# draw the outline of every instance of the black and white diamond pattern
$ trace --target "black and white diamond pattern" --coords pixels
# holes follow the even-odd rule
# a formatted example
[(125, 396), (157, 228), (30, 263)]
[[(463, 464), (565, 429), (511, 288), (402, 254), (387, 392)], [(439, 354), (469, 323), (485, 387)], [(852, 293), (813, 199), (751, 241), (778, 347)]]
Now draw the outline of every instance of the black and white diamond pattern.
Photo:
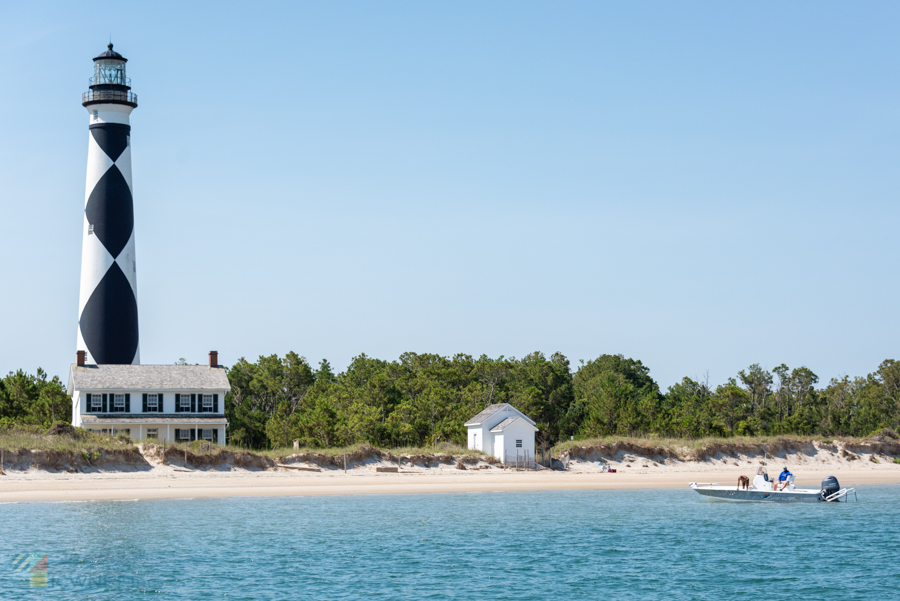
[(78, 348), (87, 350), (89, 362), (100, 364), (139, 364), (137, 301), (133, 203), (131, 177), (130, 125), (117, 123), (99, 123), (90, 126), (79, 315)]

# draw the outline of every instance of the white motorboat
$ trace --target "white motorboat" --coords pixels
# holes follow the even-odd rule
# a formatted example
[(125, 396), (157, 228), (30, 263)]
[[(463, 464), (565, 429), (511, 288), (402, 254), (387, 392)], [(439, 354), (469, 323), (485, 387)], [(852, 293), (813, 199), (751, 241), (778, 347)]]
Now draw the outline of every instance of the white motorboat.
[(763, 466), (759, 467), (751, 485), (747, 488), (727, 486), (721, 486), (716, 483), (703, 483), (691, 482), (690, 487), (701, 495), (722, 500), (735, 501), (768, 502), (807, 502), (811, 503), (820, 502), (837, 502), (841, 500), (847, 500), (850, 493), (856, 494), (854, 488), (841, 488), (835, 476), (829, 476), (823, 479), (821, 489), (802, 489), (794, 487), (794, 475), (789, 476), (782, 490), (781, 483), (770, 480)]

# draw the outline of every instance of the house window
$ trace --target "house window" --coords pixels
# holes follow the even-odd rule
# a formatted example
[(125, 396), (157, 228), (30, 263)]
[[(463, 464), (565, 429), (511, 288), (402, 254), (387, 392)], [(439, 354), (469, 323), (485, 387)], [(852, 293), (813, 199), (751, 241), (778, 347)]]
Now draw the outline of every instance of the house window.
[(190, 438), (190, 430), (188, 429), (182, 429), (178, 430), (178, 438), (181, 440), (189, 440)]
[(114, 394), (114, 402), (113, 411), (118, 412), (125, 412), (125, 394)]
[(147, 436), (148, 440), (150, 438), (154, 439), (158, 438), (158, 429), (156, 428), (148, 428), (147, 431)]
[(91, 396), (91, 407), (92, 411), (101, 411), (102, 407), (102, 398), (100, 394), (95, 394)]
[(522, 441), (521, 439), (517, 439), (516, 442), (516, 448), (521, 448), (522, 446)]
[(204, 440), (212, 440), (213, 436), (212, 433), (212, 429), (203, 429), (202, 434), (203, 441)]
[(147, 398), (147, 411), (152, 412), (158, 412), (158, 394), (149, 394)]
[(213, 395), (202, 395), (202, 411), (207, 412), (212, 412), (213, 408)]
[(191, 399), (191, 394), (180, 394), (180, 405), (181, 411), (190, 411)]

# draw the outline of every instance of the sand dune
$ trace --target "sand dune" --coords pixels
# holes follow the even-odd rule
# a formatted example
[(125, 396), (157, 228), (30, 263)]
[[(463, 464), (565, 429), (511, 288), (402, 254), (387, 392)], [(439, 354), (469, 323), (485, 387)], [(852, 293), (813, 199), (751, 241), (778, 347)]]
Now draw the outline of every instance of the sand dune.
[[(374, 467), (396, 465), (378, 461), (365, 462), (345, 472), (334, 467), (320, 471), (300, 471), (278, 467), (260, 470), (231, 466), (195, 470), (155, 461), (140, 469), (133, 466), (109, 467), (82, 473), (57, 472), (39, 469), (9, 470), (0, 479), (0, 502), (109, 500), (262, 496), (288, 496), (540, 491), (549, 490), (604, 490), (650, 488), (687, 488), (689, 481), (735, 484), (740, 474), (753, 475), (760, 459), (756, 457), (711, 457), (701, 461), (682, 461), (670, 458), (655, 461), (626, 453), (611, 459), (618, 473), (603, 473), (593, 460), (570, 460), (567, 470), (518, 471), (480, 463), (467, 470), (459, 470), (450, 462), (429, 467), (405, 464), (399, 473), (376, 473)], [(817, 487), (825, 476), (835, 475), (844, 486), (900, 483), (900, 465), (888, 460), (857, 455), (853, 460), (835, 453), (798, 453), (768, 458), (767, 468), (773, 476), (785, 465), (797, 476), (796, 485)], [(301, 462), (294, 465), (314, 467)]]

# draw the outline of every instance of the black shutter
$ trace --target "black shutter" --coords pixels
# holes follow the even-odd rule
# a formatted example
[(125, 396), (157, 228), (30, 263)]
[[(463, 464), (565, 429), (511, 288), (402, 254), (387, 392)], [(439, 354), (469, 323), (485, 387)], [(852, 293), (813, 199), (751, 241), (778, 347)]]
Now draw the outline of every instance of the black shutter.
[(213, 443), (218, 443), (218, 428), (214, 428), (212, 431)]
[(103, 413), (107, 413), (108, 405), (108, 394), (103, 393), (102, 398), (102, 411)]
[(83, 411), (83, 413), (92, 411), (91, 402), (91, 393), (86, 393), (85, 398), (86, 405), (85, 406), (85, 411)]
[(157, 393), (157, 412), (159, 413), (163, 413), (164, 394), (162, 393)]
[(126, 392), (125, 397), (125, 412), (130, 412), (130, 394)]
[(195, 394), (191, 394), (191, 408), (190, 410), (192, 413), (197, 411), (196, 407), (197, 395)]
[(196, 430), (195, 428), (191, 428), (190, 430), (191, 434), (190, 435), (190, 439), (191, 441), (195, 441), (196, 439)]
[(180, 412), (180, 394), (176, 393), (175, 396), (175, 412)]
[(174, 431), (174, 439), (176, 443), (179, 439), (179, 434), (180, 430), (176, 428)]
[(142, 411), (143, 413), (147, 413), (148, 409), (148, 395), (147, 393), (143, 393), (143, 402)]
[(218, 413), (218, 394), (214, 394), (213, 397), (213, 411), (214, 413)]

